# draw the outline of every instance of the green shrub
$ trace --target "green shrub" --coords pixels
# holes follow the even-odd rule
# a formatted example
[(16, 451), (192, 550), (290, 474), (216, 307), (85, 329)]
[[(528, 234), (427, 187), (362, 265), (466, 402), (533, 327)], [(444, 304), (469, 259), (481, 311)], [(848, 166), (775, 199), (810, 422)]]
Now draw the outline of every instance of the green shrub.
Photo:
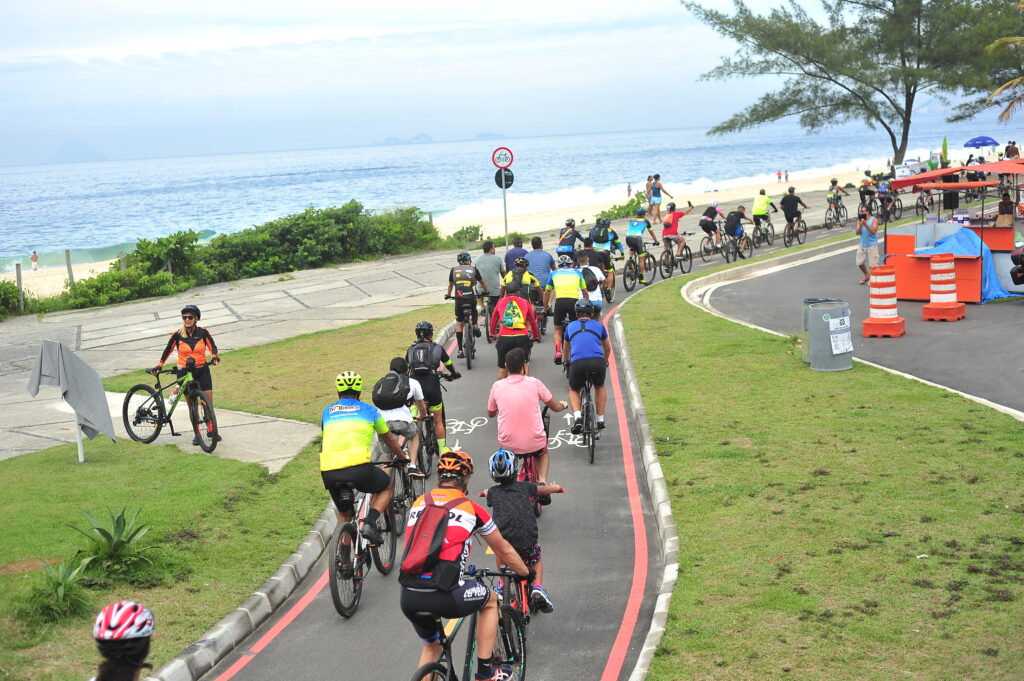
[(470, 243), (476, 242), (483, 239), (483, 230), (481, 225), (469, 225), (461, 227), (444, 240), (451, 243), (453, 247), (460, 247)]
[(84, 575), (84, 571), (91, 561), (88, 557), (84, 559), (77, 553), (72, 559), (60, 561), (56, 568), (41, 560), (44, 570), (44, 582), (30, 590), (23, 614), (32, 619), (36, 619), (46, 622), (60, 622), (69, 617), (77, 617), (92, 613), (92, 607), (87, 594), (80, 582)]
[[(136, 267), (149, 274), (154, 274), (169, 267), (173, 275), (187, 275), (191, 273), (195, 264), (194, 256), (200, 235), (198, 231), (186, 230), (153, 240), (139, 239), (133, 251), (126, 256), (127, 267)], [(120, 269), (119, 263), (115, 261), (111, 266), (111, 271)]]
[(82, 511), (89, 525), (88, 530), (72, 525), (68, 525), (90, 540), (91, 545), (85, 552), (104, 575), (115, 577), (127, 577), (132, 573), (133, 569), (142, 563), (153, 563), (144, 553), (154, 548), (141, 545), (141, 540), (148, 532), (151, 526), (137, 524), (142, 509), (140, 507), (128, 521), (125, 508), (116, 515), (108, 509), (109, 523), (105, 523), (86, 511)]
[(606, 217), (612, 219), (631, 217), (635, 216), (637, 209), (645, 205), (645, 197), (639, 193), (624, 204), (618, 205), (614, 205), (608, 209), (597, 214), (597, 218)]
[(19, 293), (16, 283), (4, 280), (0, 282), (0, 320), (7, 314), (16, 312), (18, 308)]
[[(186, 290), (196, 283), (193, 279), (186, 277), (175, 277), (167, 272), (148, 273), (139, 266), (133, 266), (124, 271), (117, 269), (101, 273), (93, 277), (75, 282), (61, 295), (60, 300), (63, 306), (56, 309), (73, 309), (105, 305), (148, 297), (165, 296)], [(36, 308), (32, 311), (45, 311)]]
[(412, 207), (376, 214), (370, 217), (370, 228), (367, 244), (367, 254), (387, 254), (416, 252), (435, 246), (439, 239), (437, 231), (429, 221), (423, 219), (421, 212), (418, 208)]

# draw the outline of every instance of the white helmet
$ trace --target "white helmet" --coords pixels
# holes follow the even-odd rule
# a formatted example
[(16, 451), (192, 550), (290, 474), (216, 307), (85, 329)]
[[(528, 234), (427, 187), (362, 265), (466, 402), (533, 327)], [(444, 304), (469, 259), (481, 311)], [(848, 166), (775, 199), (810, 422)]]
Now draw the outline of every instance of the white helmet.
[(710, 204), (711, 207), (717, 208), (719, 204), (720, 203), (716, 200), (712, 200)]

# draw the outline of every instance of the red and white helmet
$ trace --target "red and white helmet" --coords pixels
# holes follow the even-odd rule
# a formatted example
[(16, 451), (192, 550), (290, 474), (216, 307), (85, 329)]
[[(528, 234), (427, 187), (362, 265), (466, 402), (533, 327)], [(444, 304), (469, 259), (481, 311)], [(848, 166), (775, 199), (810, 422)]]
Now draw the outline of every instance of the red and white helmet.
[(105, 607), (98, 615), (94, 624), (93, 635), (97, 641), (107, 641), (146, 638), (152, 637), (154, 629), (154, 619), (151, 611), (143, 605), (131, 600), (125, 600)]

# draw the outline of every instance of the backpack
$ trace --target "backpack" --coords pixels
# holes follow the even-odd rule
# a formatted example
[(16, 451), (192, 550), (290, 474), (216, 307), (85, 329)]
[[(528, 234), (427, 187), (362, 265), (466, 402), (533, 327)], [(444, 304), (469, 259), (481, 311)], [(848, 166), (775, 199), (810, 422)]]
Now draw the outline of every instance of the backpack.
[(394, 371), (390, 371), (377, 381), (373, 388), (372, 395), (372, 403), (381, 410), (388, 410), (400, 408), (408, 403), (409, 387), (409, 377)]
[(501, 324), (504, 328), (515, 330), (521, 330), (526, 328), (525, 316), (519, 304), (516, 300), (509, 300), (505, 308), (503, 318)]
[[(466, 497), (460, 496), (444, 504), (436, 504), (430, 492), (424, 494), (425, 505), (414, 525), (408, 532), (400, 568), (399, 582), (404, 586), (438, 589), (448, 591), (458, 584), (460, 568), (458, 561), (440, 561), (440, 554), (443, 548), (451, 510), (456, 506), (467, 501)], [(425, 580), (422, 575), (428, 572), (433, 574)]]
[(596, 290), (599, 284), (596, 276), (590, 268), (590, 266), (581, 268), (581, 275), (586, 286), (587, 291), (591, 292)]
[(585, 321), (581, 319), (579, 328), (573, 333), (568, 335), (566, 339), (571, 343), (573, 338), (581, 333), (589, 333), (595, 336), (600, 343), (602, 340), (601, 335), (593, 329), (586, 326)]
[(602, 223), (595, 227), (592, 233), (592, 239), (594, 243), (604, 243), (609, 241), (609, 228), (604, 224)]
[(433, 343), (429, 341), (418, 341), (412, 345), (409, 351), (409, 362), (410, 368), (413, 374), (419, 376), (425, 376), (431, 374), (434, 370), (436, 365), (431, 367), (432, 347)]

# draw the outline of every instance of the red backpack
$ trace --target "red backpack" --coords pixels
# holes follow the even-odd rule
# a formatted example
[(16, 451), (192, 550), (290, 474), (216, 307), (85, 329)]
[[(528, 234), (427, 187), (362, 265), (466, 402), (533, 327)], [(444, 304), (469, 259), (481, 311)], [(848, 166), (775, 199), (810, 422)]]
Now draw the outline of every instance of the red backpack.
[(448, 525), (450, 510), (468, 500), (463, 495), (443, 504), (436, 504), (429, 491), (424, 496), (425, 504), (412, 529), (408, 531), (400, 571), (399, 581), (403, 586), (450, 590), (458, 584), (460, 567), (457, 561), (441, 561), (440, 557)]

